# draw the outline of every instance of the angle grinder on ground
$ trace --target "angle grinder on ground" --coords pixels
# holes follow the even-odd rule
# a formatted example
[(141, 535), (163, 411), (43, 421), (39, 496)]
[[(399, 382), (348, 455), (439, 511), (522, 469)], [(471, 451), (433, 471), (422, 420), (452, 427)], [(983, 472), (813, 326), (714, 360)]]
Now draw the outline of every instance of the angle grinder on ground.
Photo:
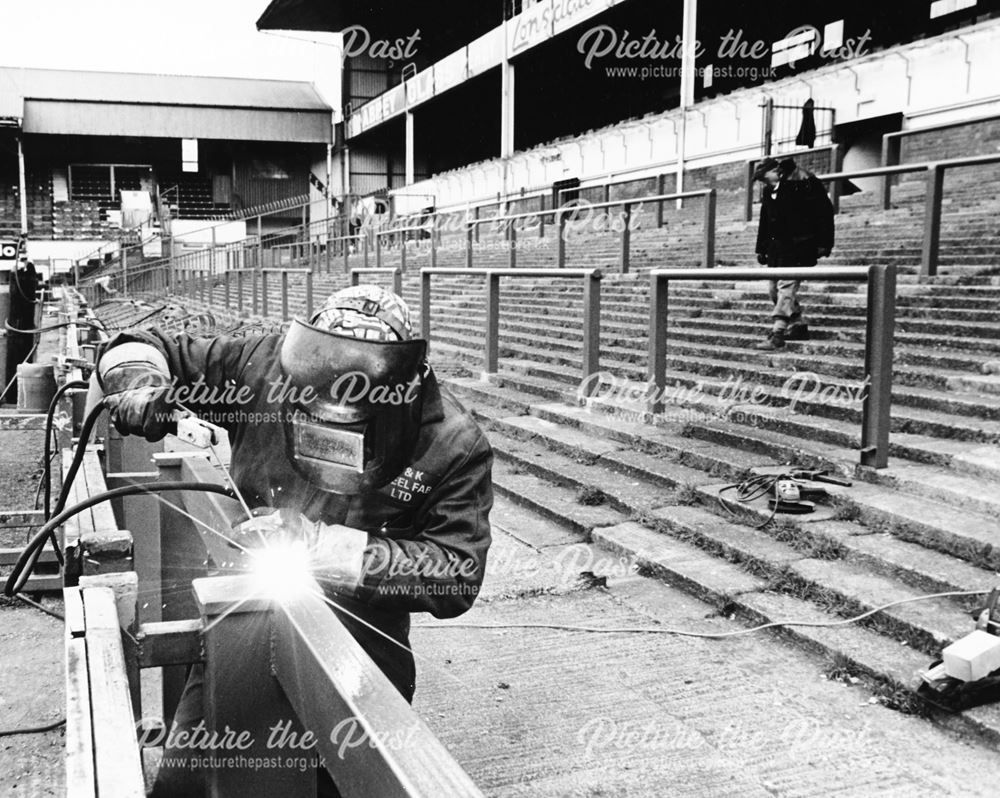
[(767, 495), (768, 508), (771, 512), (768, 522), (778, 513), (791, 514), (808, 514), (815, 511), (817, 503), (830, 497), (826, 484), (849, 488), (852, 483), (827, 471), (800, 468), (789, 465), (781, 468), (754, 473), (739, 483), (724, 486), (719, 489), (719, 498), (726, 507), (722, 494), (735, 489), (737, 501), (748, 504)]
[(1000, 700), (1000, 588), (993, 588), (984, 607), (978, 608), (972, 613), (977, 625), (974, 631), (943, 649), (941, 659), (935, 661), (926, 669), (917, 673), (917, 693), (930, 703), (950, 712), (956, 712)]

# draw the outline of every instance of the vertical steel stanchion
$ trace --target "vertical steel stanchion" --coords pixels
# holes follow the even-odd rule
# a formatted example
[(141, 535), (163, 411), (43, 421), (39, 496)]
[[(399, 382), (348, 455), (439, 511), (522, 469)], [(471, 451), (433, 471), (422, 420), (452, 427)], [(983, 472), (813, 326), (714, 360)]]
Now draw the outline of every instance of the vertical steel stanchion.
[(630, 251), (631, 229), (632, 210), (631, 203), (626, 202), (623, 207), (623, 228), (621, 236), (621, 273), (626, 275), (629, 271), (630, 265)]
[(240, 316), (242, 316), (244, 308), (244, 269), (237, 270), (237, 309)]
[(567, 230), (565, 214), (562, 209), (556, 210), (557, 218), (557, 229), (558, 233), (557, 242), (557, 267), (561, 269), (565, 267), (566, 257), (566, 232)]
[(258, 315), (259, 301), (259, 284), (262, 273), (261, 268), (255, 268), (251, 274), (251, 294), (252, 312), (254, 316)]
[(932, 164), (928, 170), (927, 175), (927, 187), (925, 195), (925, 208), (924, 231), (920, 276), (922, 278), (936, 275), (939, 257), (941, 215), (943, 191), (944, 167), (940, 164)]
[(515, 268), (517, 259), (516, 253), (517, 243), (516, 220), (510, 219), (507, 225), (507, 241), (509, 249), (508, 264), (510, 268)]
[(663, 409), (663, 397), (666, 381), (667, 327), (669, 281), (651, 274), (650, 281), (650, 310), (647, 375), (654, 388), (654, 397), (650, 407), (652, 413), (660, 413)]
[[(471, 224), (467, 226), (466, 255), (466, 268), (473, 268), (473, 245), (474, 227), (478, 226)], [(478, 235), (478, 230), (476, 229), (475, 234)]]
[(267, 278), (268, 272), (267, 270), (261, 270), (260, 277), (261, 275), (261, 315), (266, 317), (268, 314), (268, 282)]
[(438, 236), (437, 225), (437, 214), (433, 214), (431, 218), (430, 247), (430, 268), (437, 268), (437, 240)]
[(313, 314), (314, 305), (313, 288), (313, 274), (310, 272), (306, 274), (306, 315), (307, 319), (311, 319)]
[(746, 166), (745, 183), (746, 189), (744, 215), (745, 221), (750, 222), (753, 218), (754, 186), (754, 181), (753, 177), (756, 167), (756, 161), (752, 160), (747, 162)]
[(601, 306), (601, 281), (602, 273), (596, 270), (584, 278), (584, 300), (582, 378), (587, 397), (595, 390), (594, 375), (600, 371), (600, 328)]
[(499, 348), (499, 316), (500, 294), (500, 276), (491, 271), (487, 273), (486, 297), (487, 301), (486, 316), (486, 357), (485, 370), (487, 374), (495, 374), (498, 370)]
[(288, 312), (289, 308), (288, 301), (288, 270), (281, 270), (281, 312), (283, 321), (288, 321), (289, 317)]
[(421, 275), (421, 290), (420, 305), (421, 309), (420, 318), (420, 332), (421, 336), (427, 343), (428, 352), (430, 349), (431, 325), (431, 281), (432, 275), (426, 270), (422, 270)]
[(399, 269), (393, 270), (392, 279), (393, 291), (398, 295), (402, 295), (402, 275)]
[(715, 267), (715, 235), (716, 221), (717, 193), (715, 189), (710, 189), (705, 196), (703, 258), (703, 268), (711, 268)]
[(864, 399), (861, 448), (861, 464), (876, 468), (885, 468), (888, 464), (894, 342), (896, 279), (896, 266), (890, 265), (871, 265), (868, 270), (867, 299), (867, 320), (865, 350), (865, 375), (869, 382), (868, 390)]

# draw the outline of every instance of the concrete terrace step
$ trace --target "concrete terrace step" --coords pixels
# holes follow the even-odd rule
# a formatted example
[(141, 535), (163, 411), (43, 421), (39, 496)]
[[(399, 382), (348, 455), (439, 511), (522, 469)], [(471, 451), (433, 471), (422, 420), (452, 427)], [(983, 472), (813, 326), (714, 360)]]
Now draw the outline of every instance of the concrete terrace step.
[[(829, 377), (822, 379), (822, 393), (804, 377), (801, 383), (788, 387), (789, 372), (776, 367), (776, 358), (772, 353), (762, 357), (756, 357), (735, 365), (733, 361), (670, 358), (670, 365), (683, 365), (691, 371), (668, 370), (667, 385), (684, 388), (684, 396), (705, 398), (701, 404), (718, 413), (720, 400), (736, 409), (771, 419), (771, 423), (794, 422), (806, 423), (801, 411), (811, 412), (809, 418), (827, 425), (840, 421), (860, 427), (860, 403), (850, 398), (859, 396), (860, 384)], [(935, 393), (917, 388), (896, 388), (893, 431), (990, 443), (1000, 440), (1000, 420), (991, 420), (1000, 405), (995, 399), (978, 395), (936, 398)], [(545, 349), (509, 343), (503, 347), (501, 379), (513, 380), (525, 375), (552, 381), (552, 395), (575, 393), (582, 378), (579, 368), (559, 362), (554, 343)], [(632, 366), (605, 357), (601, 366), (640, 382), (645, 380), (645, 365)], [(448, 343), (460, 351), (474, 339), (447, 332), (434, 332), (435, 344)], [(752, 403), (735, 401), (737, 384), (745, 380), (755, 393)], [(856, 438), (855, 432), (841, 427), (838, 443), (849, 446)], [(580, 360), (573, 356), (563, 359), (571, 364)], [(715, 382), (704, 380), (705, 375), (717, 377)], [(838, 402), (829, 401), (828, 396), (834, 394)], [(478, 354), (470, 358), (479, 363)], [(968, 415), (955, 414), (958, 409)]]
[[(631, 440), (624, 442), (621, 435), (604, 437), (597, 414), (550, 404), (531, 409), (533, 417), (498, 420), (492, 417), (492, 426), (509, 436), (539, 441), (552, 450), (585, 462), (607, 464), (626, 477), (637, 477), (671, 488), (702, 484), (709, 474), (735, 479), (748, 469), (774, 464), (776, 460), (719, 445), (710, 448), (690, 442), (661, 430), (653, 437), (636, 426), (632, 428)], [(993, 553), (991, 542), (1000, 539), (1000, 502), (987, 500), (968, 506), (965, 498), (975, 490), (974, 480), (951, 477), (936, 469), (911, 464), (878, 478), (878, 484), (858, 483), (850, 490), (835, 490), (831, 500), (841, 511), (879, 529), (890, 523), (898, 526), (897, 537), (917, 542), (955, 556), (1000, 566), (1000, 552)], [(843, 471), (853, 466), (839, 457), (836, 470)], [(704, 502), (714, 507), (715, 495), (708, 495)], [(475, 394), (475, 386), (464, 385), (460, 389)], [(586, 429), (579, 427), (585, 416)], [(933, 495), (925, 489), (933, 485)], [(761, 515), (755, 509), (749, 515)]]
[[(497, 490), (558, 520), (614, 552), (631, 559), (645, 573), (655, 576), (756, 623), (796, 618), (811, 622), (832, 622), (839, 617), (823, 611), (826, 606), (846, 615), (870, 604), (915, 597), (918, 593), (883, 576), (869, 573), (854, 565), (818, 560), (754, 530), (734, 524), (720, 524), (717, 518), (695, 508), (665, 505), (655, 525), (623, 520), (612, 508), (580, 505), (574, 488), (550, 484), (500, 460), (494, 473)], [(910, 604), (884, 610), (867, 623), (816, 628), (794, 627), (782, 630), (781, 635), (812, 650), (850, 663), (857, 671), (899, 690), (905, 690), (915, 670), (928, 664), (925, 647), (935, 650), (939, 642), (966, 632), (971, 622), (960, 607), (940, 599), (925, 606)], [(995, 712), (960, 717), (961, 727), (992, 736), (997, 725)]]
[[(894, 368), (904, 384), (932, 386), (957, 391), (970, 370), (978, 372), (993, 358), (987, 355), (977, 357), (963, 354), (959, 357), (924, 351), (916, 352), (905, 346), (897, 349)], [(830, 331), (812, 326), (815, 333), (809, 342), (790, 341), (781, 354), (783, 361), (806, 360), (814, 369), (817, 357), (821, 357), (825, 372), (857, 377), (861, 373), (864, 350), (863, 344), (845, 341)], [(701, 348), (694, 344), (701, 343), (715, 352), (737, 359), (760, 357), (760, 353), (748, 350), (749, 334), (707, 331), (694, 324), (677, 321), (675, 316), (670, 328), (671, 353), (700, 355)], [(543, 314), (544, 325), (540, 326), (541, 319), (502, 313), (500, 325), (504, 341), (526, 343), (536, 338), (539, 332), (556, 332), (567, 340), (582, 339), (580, 316), (558, 316)], [(602, 353), (622, 355), (628, 363), (646, 350), (648, 324), (613, 321), (602, 308)], [(452, 321), (441, 326), (446, 330), (460, 332), (470, 328), (454, 322), (461, 320), (478, 325), (483, 315), (474, 308), (449, 305), (447, 315)], [(992, 391), (970, 390), (970, 394), (987, 393)], [(435, 315), (441, 315), (441, 309), (435, 306)], [(915, 364), (929, 364), (926, 368)]]

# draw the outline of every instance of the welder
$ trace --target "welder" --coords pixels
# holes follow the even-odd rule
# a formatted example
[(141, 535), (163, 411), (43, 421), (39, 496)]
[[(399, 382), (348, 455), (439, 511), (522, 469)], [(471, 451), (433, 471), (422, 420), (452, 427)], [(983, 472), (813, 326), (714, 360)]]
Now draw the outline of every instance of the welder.
[[(347, 612), (333, 610), (402, 695), (412, 701), (416, 671), (408, 640), (410, 612), (428, 612), (440, 618), (457, 616), (469, 609), (479, 591), (491, 538), (488, 518), (492, 504), (492, 450), (474, 419), (438, 382), (427, 360), (427, 342), (413, 336), (408, 307), (398, 295), (375, 286), (361, 285), (336, 292), (310, 320), (294, 320), (285, 334), (199, 338), (153, 330), (122, 333), (111, 340), (98, 362), (98, 375), (112, 422), (120, 432), (159, 441), (171, 428), (177, 390), (187, 387), (185, 407), (227, 430), (231, 445), (231, 476), (249, 507), (263, 516), (245, 522), (239, 529), (248, 545), (258, 531), (304, 536), (318, 549), (316, 576), (328, 597)], [(190, 680), (182, 703), (201, 686)]]

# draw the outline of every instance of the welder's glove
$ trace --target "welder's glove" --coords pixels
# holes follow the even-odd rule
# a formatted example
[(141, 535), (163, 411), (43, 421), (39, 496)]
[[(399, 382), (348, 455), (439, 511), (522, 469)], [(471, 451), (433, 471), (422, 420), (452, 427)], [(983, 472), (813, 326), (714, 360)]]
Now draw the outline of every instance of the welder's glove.
[(367, 533), (350, 527), (313, 521), (292, 509), (258, 508), (253, 517), (237, 525), (235, 531), (235, 542), (249, 549), (280, 545), (297, 541), (303, 541), (309, 554), (312, 573), (321, 584), (343, 591), (352, 591), (361, 580), (368, 537)]
[(756, 257), (758, 264), (762, 265), (766, 265), (768, 260), (767, 255), (763, 253), (758, 253)]
[(151, 442), (160, 440), (174, 428), (173, 410), (169, 402), (170, 375), (166, 360), (161, 352), (149, 344), (130, 342), (109, 349), (102, 356), (97, 367), (98, 381), (111, 419), (116, 429), (123, 435), (141, 435)]

